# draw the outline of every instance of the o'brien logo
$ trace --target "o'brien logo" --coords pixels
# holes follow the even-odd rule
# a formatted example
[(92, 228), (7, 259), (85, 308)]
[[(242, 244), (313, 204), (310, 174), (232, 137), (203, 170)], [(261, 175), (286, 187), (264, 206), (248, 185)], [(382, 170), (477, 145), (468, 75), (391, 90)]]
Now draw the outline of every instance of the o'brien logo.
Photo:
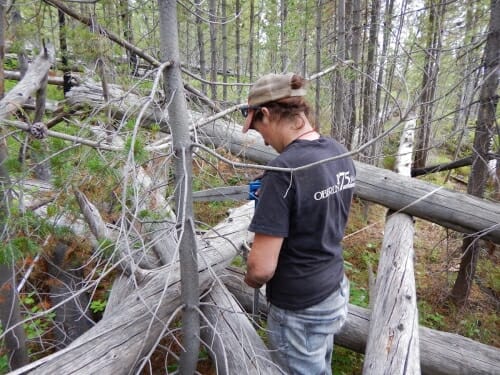
[(342, 190), (347, 189), (354, 188), (355, 184), (354, 178), (351, 178), (349, 171), (345, 171), (337, 173), (337, 183), (323, 190), (314, 193), (314, 199), (318, 201), (324, 199), (328, 198), (328, 197), (337, 193)]

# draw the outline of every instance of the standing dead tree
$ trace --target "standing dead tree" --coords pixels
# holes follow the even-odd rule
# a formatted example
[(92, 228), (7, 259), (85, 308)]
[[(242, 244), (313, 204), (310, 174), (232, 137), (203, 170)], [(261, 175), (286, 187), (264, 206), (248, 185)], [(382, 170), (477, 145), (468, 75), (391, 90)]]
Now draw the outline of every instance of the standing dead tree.
[[(484, 78), (481, 88), (479, 98), (480, 103), (473, 145), (473, 159), (471, 171), (468, 182), (467, 193), (477, 197), (483, 197), (488, 179), (488, 165), (487, 156), (493, 136), (498, 129), (497, 107), (499, 99), (498, 90), (500, 75), (500, 1), (491, 1), (491, 15), (484, 53), (484, 65), (483, 70)], [(450, 295), (451, 299), (459, 305), (463, 305), (467, 300), (470, 293), (474, 278), (479, 255), (479, 248), (478, 241), (482, 235), (464, 237), (462, 248), (463, 255), (460, 264), (458, 275)]]

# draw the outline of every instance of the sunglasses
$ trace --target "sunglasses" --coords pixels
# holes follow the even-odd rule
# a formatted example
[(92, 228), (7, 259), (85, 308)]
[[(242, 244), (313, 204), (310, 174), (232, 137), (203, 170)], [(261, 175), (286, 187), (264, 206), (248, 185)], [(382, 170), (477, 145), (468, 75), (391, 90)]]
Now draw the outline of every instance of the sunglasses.
[(247, 105), (240, 108), (240, 109), (242, 116), (246, 118), (248, 115), (250, 109), (256, 110), (262, 108), (261, 106), (251, 105)]

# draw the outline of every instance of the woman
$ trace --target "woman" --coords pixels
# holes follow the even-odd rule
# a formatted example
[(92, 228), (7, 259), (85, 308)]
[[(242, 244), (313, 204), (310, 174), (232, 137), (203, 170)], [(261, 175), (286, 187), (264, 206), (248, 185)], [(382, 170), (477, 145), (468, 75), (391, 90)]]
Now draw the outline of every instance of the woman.
[[(269, 306), (267, 330), (270, 347), (276, 355), (276, 360), (286, 374), (331, 374), (331, 364), (334, 334), (340, 329), (347, 315), (349, 285), (344, 273), (341, 244), (353, 194), (355, 177), (355, 167), (350, 157), (344, 157), (289, 172), (266, 170), (258, 193), (259, 199), (249, 230), (256, 234), (248, 257), (245, 281), (250, 287), (259, 288), (265, 283)], [(304, 97), (306, 93), (304, 78), (293, 74), (268, 74), (257, 81), (250, 90), (247, 106), (241, 110), (246, 119), (243, 132), (253, 129), (259, 132), (267, 145), (272, 146), (280, 155), (268, 164), (274, 167), (296, 168), (344, 154), (347, 150), (333, 139), (320, 136), (309, 118), (310, 108)]]

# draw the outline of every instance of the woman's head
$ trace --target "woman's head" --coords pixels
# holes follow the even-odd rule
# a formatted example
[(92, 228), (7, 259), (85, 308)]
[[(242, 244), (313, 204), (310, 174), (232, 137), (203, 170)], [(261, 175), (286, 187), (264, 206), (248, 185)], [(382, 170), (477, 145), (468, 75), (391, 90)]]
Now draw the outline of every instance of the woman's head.
[(250, 90), (248, 98), (248, 106), (242, 109), (242, 113), (245, 115), (246, 119), (243, 129), (244, 133), (251, 129), (255, 121), (261, 121), (264, 115), (262, 108), (267, 108), (271, 119), (278, 122), (283, 119), (292, 121), (303, 113), (312, 123), (310, 117), (311, 109), (304, 97), (306, 94), (306, 80), (299, 75), (291, 74), (268, 74), (257, 80)]

